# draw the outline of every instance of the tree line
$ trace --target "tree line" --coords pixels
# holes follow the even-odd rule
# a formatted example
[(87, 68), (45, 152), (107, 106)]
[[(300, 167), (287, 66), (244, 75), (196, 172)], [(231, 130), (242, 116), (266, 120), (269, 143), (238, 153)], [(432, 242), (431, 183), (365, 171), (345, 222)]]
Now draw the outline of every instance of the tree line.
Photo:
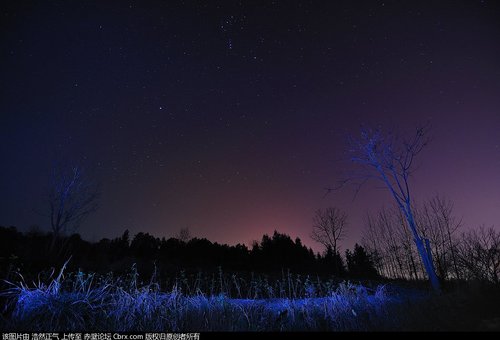
[[(454, 216), (452, 202), (440, 196), (436, 196), (422, 204), (414, 207), (416, 228), (423, 238), (428, 240), (435, 270), (440, 280), (475, 280), (499, 283), (500, 275), (500, 232), (493, 227), (486, 228), (485, 226), (465, 231), (462, 227), (462, 222)], [(369, 252), (378, 272), (385, 277), (407, 279), (425, 279), (426, 271), (418, 257), (418, 253), (415, 247), (412, 235), (405, 226), (406, 220), (399, 209), (393, 208), (384, 208), (376, 214), (368, 215), (366, 219), (366, 226), (362, 242), (365, 249)]]
[(48, 268), (60, 266), (70, 257), (69, 266), (75, 270), (90, 271), (104, 273), (113, 272), (117, 274), (125, 273), (135, 264), (145, 278), (157, 271), (164, 275), (175, 275), (182, 271), (212, 271), (249, 272), (276, 274), (284, 272), (301, 273), (307, 275), (333, 276), (340, 278), (378, 278), (377, 273), (369, 255), (361, 245), (356, 244), (352, 251), (346, 251), (346, 261), (338, 252), (334, 253), (330, 247), (323, 254), (314, 253), (312, 249), (305, 246), (299, 238), (293, 240), (290, 236), (276, 231), (271, 235), (264, 235), (260, 242), (255, 241), (250, 248), (243, 244), (231, 245), (212, 242), (205, 238), (191, 237), (187, 232), (181, 232), (178, 237), (160, 238), (141, 231), (132, 237), (127, 229), (120, 237), (112, 239), (104, 238), (94, 243), (82, 239), (78, 233), (66, 237), (60, 236), (60, 248), (55, 252), (51, 251), (53, 243), (52, 234), (33, 231), (23, 233), (12, 227), (0, 227), (0, 263), (3, 277), (12, 276), (17, 272), (34, 276)]

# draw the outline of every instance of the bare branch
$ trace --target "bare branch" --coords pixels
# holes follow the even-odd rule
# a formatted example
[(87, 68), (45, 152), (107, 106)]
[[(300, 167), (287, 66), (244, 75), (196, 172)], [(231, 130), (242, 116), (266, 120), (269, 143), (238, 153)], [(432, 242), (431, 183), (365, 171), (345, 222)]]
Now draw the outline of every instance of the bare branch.
[[(382, 182), (392, 195), (399, 209), (405, 216), (409, 230), (413, 236), (415, 244), (421, 257), (423, 264), (435, 289), (439, 291), (439, 283), (435, 271), (431, 252), (428, 240), (420, 235), (413, 213), (409, 180), (415, 158), (423, 149), (427, 143), (426, 137), (427, 127), (418, 127), (413, 136), (408, 139), (401, 139), (395, 134), (391, 132), (384, 132), (380, 129), (361, 128), (361, 135), (357, 138), (349, 138), (349, 144), (350, 160), (360, 166), (362, 170), (360, 179), (361, 186), (370, 179), (375, 178)], [(383, 225), (388, 225), (387, 218), (382, 216)], [(400, 259), (396, 258), (398, 266), (402, 266)], [(360, 184), (356, 188), (355, 196), (359, 192)], [(391, 247), (395, 249), (399, 246), (395, 244)], [(388, 236), (392, 239), (393, 235), (389, 232)], [(407, 227), (403, 224), (403, 229)]]
[(47, 196), (49, 205), (49, 214), (54, 241), (69, 230), (76, 230), (83, 219), (98, 208), (97, 201), (99, 197), (99, 192), (96, 185), (86, 178), (81, 167), (75, 166), (68, 168), (54, 165), (52, 171), (49, 191)]
[(325, 246), (326, 249), (331, 248), (334, 252), (336, 254), (339, 248), (337, 243), (344, 238), (347, 226), (347, 214), (334, 207), (330, 207), (324, 210), (318, 209), (313, 219), (313, 230), (310, 237), (315, 241)]

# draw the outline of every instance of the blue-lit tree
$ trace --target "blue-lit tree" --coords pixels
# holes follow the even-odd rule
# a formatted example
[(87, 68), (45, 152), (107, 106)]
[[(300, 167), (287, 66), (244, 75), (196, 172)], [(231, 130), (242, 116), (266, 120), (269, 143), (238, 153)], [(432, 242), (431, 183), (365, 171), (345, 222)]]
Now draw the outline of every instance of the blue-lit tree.
[(422, 236), (417, 227), (412, 206), (412, 199), (409, 181), (411, 175), (415, 167), (415, 158), (427, 144), (426, 128), (420, 127), (416, 131), (414, 136), (408, 140), (402, 140), (392, 133), (385, 133), (380, 129), (361, 128), (360, 138), (350, 138), (349, 149), (350, 160), (359, 166), (357, 171), (349, 176), (345, 183), (351, 181), (357, 185), (357, 190), (371, 178), (381, 182), (388, 189), (405, 218), (426, 271), (433, 287), (436, 291), (440, 291), (440, 284), (434, 268), (429, 241)]
[(99, 194), (97, 187), (84, 173), (81, 167), (77, 166), (71, 167), (58, 166), (54, 165), (52, 172), (48, 194), (49, 211), (48, 215), (50, 222), (52, 233), (52, 239), (51, 250), (54, 250), (57, 242), (66, 232), (76, 230), (85, 217), (96, 210), (98, 206), (97, 201)]

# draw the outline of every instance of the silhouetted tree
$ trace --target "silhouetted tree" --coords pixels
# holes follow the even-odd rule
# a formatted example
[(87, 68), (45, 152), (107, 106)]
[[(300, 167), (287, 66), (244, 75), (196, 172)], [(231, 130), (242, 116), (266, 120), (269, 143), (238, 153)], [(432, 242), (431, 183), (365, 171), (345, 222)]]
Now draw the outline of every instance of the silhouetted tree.
[(364, 278), (377, 278), (378, 274), (370, 257), (366, 252), (364, 248), (356, 243), (354, 249), (352, 253), (348, 250), (346, 250), (346, 259), (348, 271), (350, 276)]
[(495, 230), (493, 227), (487, 228), (482, 226), (477, 230), (472, 230), (462, 234), (457, 254), (459, 263), (463, 270), (463, 274), (466, 278), (492, 282), (496, 284), (500, 283), (500, 231)]
[(414, 261), (419, 255), (414, 253), (414, 244), (411, 233), (406, 226), (406, 220), (398, 208), (394, 209), (383, 208), (375, 215), (367, 215), (366, 226), (362, 241), (362, 245), (372, 258), (376, 267), (380, 273), (387, 277), (406, 279), (411, 278), (419, 279), (420, 267), (417, 269), (418, 261)]
[(334, 207), (330, 207), (323, 210), (321, 209), (317, 210), (313, 219), (313, 230), (310, 237), (315, 241), (325, 246), (325, 249), (331, 248), (334, 254), (339, 251), (338, 242), (344, 238), (347, 226), (347, 214)]
[(315, 257), (313, 253), (303, 245), (300, 239), (296, 238), (295, 242), (287, 235), (274, 231), (273, 236), (263, 235), (261, 243), (254, 243), (251, 253), (255, 266), (261, 267), (264, 270), (271, 270), (273, 271), (285, 269), (289, 269), (301, 271), (311, 266), (314, 262)]
[(139, 258), (146, 259), (154, 259), (160, 247), (160, 240), (156, 238), (148, 233), (139, 232), (139, 233), (135, 235), (130, 245), (130, 249), (133, 255)]
[(343, 239), (345, 235), (347, 224), (347, 214), (334, 207), (329, 207), (324, 210), (320, 209), (317, 210), (313, 219), (313, 230), (310, 237), (315, 241), (325, 246), (326, 252), (325, 256), (329, 256), (328, 260), (325, 259), (324, 263), (332, 264), (332, 269), (335, 274), (341, 274), (343, 271), (343, 265), (339, 250), (339, 241)]
[(188, 227), (184, 228), (181, 228), (177, 237), (180, 241), (187, 243), (188, 242), (192, 239), (192, 236), (190, 231)]
[(121, 237), (116, 238), (112, 240), (111, 239), (110, 249), (111, 253), (110, 256), (115, 260), (119, 260), (124, 258), (128, 256), (129, 254), (130, 241), (129, 230), (125, 230)]
[(326, 268), (328, 273), (331, 273), (336, 276), (343, 276), (346, 274), (346, 270), (343, 259), (338, 251), (334, 252), (332, 247), (328, 246), (323, 256), (320, 260), (325, 268)]
[(439, 277), (444, 280), (453, 274), (457, 279), (461, 279), (457, 258), (457, 251), (458, 241), (455, 236), (456, 233), (461, 226), (461, 221), (456, 219), (453, 213), (453, 202), (437, 195), (427, 201), (417, 209), (416, 218), (417, 223), (422, 235), (430, 240), (433, 245), (432, 252), (434, 261)]

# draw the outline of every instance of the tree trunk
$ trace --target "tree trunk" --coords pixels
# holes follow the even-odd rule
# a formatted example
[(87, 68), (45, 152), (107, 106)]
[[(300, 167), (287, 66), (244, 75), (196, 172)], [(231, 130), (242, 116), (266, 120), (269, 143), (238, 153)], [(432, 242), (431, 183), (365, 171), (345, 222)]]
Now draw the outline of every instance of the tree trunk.
[(411, 264), (411, 268), (413, 271), (416, 282), (418, 279), (418, 275), (416, 266), (415, 261), (413, 257), (412, 251), (410, 248), (409, 253)]
[(455, 252), (455, 247), (452, 240), (451, 233), (449, 229), (450, 228), (448, 225), (447, 233), (449, 245), (451, 251), (453, 264), (456, 278), (459, 282), (461, 278), (459, 271), (457, 263), (457, 260)]
[(435, 291), (440, 292), (440, 284), (437, 275), (436, 275), (432, 261), (432, 257), (427, 250), (421, 238), (417, 237), (415, 241), (417, 248), (422, 259), (422, 262), (427, 273), (432, 286)]
[(411, 211), (411, 207), (407, 206), (406, 216), (408, 220), (409, 224), (414, 236), (414, 241), (416, 245), (418, 251), (420, 255), (426, 272), (433, 288), (436, 292), (440, 292), (440, 284), (437, 276), (435, 270), (432, 259), (432, 255), (430, 252), (430, 247), (428, 239), (425, 240), (429, 247), (426, 248), (422, 239), (418, 234), (415, 222)]

